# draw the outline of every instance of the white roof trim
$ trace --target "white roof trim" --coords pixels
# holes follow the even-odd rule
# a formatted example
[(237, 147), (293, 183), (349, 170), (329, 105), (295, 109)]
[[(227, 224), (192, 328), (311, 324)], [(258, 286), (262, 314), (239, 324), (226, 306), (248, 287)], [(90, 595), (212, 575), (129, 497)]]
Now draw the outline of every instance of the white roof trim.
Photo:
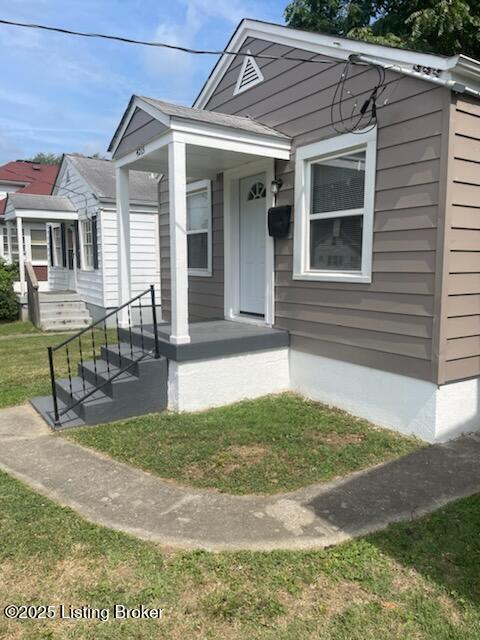
[[(351, 54), (359, 54), (374, 58), (385, 63), (412, 70), (418, 65), (425, 70), (434, 70), (440, 78), (449, 81), (465, 82), (467, 77), (475, 89), (480, 89), (480, 62), (463, 55), (459, 55), (448, 57), (373, 44), (334, 36), (314, 33), (290, 28), (285, 26), (248, 19), (244, 19), (236, 29), (227, 47), (229, 51), (239, 51), (247, 38), (255, 38), (267, 40), (293, 48), (298, 48), (324, 56), (346, 61)], [(193, 105), (196, 108), (204, 108), (235, 57), (233, 54), (224, 54), (220, 58)], [(428, 71), (423, 71), (423, 79), (429, 80)]]
[(5, 221), (11, 221), (18, 218), (43, 221), (43, 222), (58, 221), (73, 221), (78, 220), (78, 213), (70, 211), (61, 211), (39, 210), (30, 210), (26, 209), (18, 210), (14, 209), (4, 213), (4, 217)]
[(140, 97), (135, 95), (127, 108), (127, 112), (123, 115), (123, 120), (117, 129), (108, 148), (113, 157), (124, 135), (137, 108), (141, 109), (166, 126), (170, 128), (170, 117), (154, 107)]

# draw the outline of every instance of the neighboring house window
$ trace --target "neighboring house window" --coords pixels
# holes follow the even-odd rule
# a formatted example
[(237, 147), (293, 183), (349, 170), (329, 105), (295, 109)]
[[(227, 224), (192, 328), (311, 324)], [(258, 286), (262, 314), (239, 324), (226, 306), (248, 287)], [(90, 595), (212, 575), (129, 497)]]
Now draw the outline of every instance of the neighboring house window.
[(309, 280), (371, 282), (375, 175), (376, 143), (376, 129), (365, 133), (347, 134), (298, 148), (296, 156), (294, 264), (294, 278)]
[(94, 253), (93, 230), (92, 219), (81, 220), (82, 249), (82, 268), (85, 270), (93, 270), (94, 266)]
[(45, 229), (31, 229), (30, 233), (31, 249), (31, 260), (33, 264), (39, 263), (43, 264), (47, 262), (47, 237)]
[(58, 267), (62, 266), (62, 240), (61, 227), (58, 225), (52, 227), (54, 256), (53, 263), (54, 266)]
[(200, 181), (188, 185), (187, 192), (187, 233), (188, 265), (189, 275), (207, 276), (211, 274), (211, 219), (212, 215), (211, 206), (211, 186), (209, 181)]
[(17, 231), (16, 227), (12, 226), (10, 228), (11, 256), (11, 262), (18, 262), (19, 260), (18, 240)]

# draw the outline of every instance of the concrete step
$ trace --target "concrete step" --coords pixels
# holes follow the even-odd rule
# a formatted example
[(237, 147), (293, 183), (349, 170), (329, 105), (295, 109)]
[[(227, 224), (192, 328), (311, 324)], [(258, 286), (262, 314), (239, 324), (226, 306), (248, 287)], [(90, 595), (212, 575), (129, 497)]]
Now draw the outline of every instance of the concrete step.
[(42, 301), (40, 305), (41, 309), (46, 309), (44, 310), (53, 309), (76, 310), (82, 310), (86, 309), (85, 303), (81, 301), (63, 302), (58, 302)]
[(129, 344), (121, 342), (120, 343), (109, 345), (108, 349), (104, 346), (101, 347), (101, 356), (102, 360), (106, 361), (108, 356), (109, 363), (117, 367), (124, 369), (131, 364), (134, 364), (128, 371), (133, 375), (148, 382), (150, 376), (155, 376), (157, 372), (158, 363), (164, 360), (164, 358), (155, 359), (152, 351), (145, 358), (145, 352), (139, 348), (134, 346), (131, 349)]
[(74, 331), (83, 329), (87, 327), (91, 324), (90, 318), (85, 318), (81, 319), (76, 318), (52, 319), (45, 319), (41, 318), (41, 329), (45, 331), (50, 331), (69, 330)]
[(91, 321), (91, 317), (87, 309), (68, 309), (58, 308), (54, 307), (50, 308), (41, 307), (40, 312), (40, 316), (41, 320), (74, 319), (79, 319), (81, 320), (86, 319)]
[(85, 424), (93, 425), (164, 410), (167, 406), (167, 371), (166, 360), (161, 360), (156, 360), (157, 375), (150, 378), (150, 384), (136, 380), (124, 381), (119, 384), (130, 385), (136, 384), (137, 389), (129, 393), (125, 393), (113, 398), (106, 393), (107, 385), (101, 390), (96, 390), (85, 400), (80, 399), (96, 388), (78, 375), (72, 378), (70, 388), (70, 379), (58, 379), (55, 384), (58, 397), (65, 407), (70, 407), (77, 401), (82, 400), (67, 413), (74, 414), (83, 420)]
[(78, 364), (78, 373), (80, 377), (85, 379), (88, 383), (96, 386), (106, 384), (102, 389), (109, 397), (115, 399), (130, 395), (138, 396), (142, 389), (143, 382), (136, 376), (129, 372), (137, 368), (135, 364), (130, 364), (130, 369), (126, 371), (122, 371), (125, 367), (121, 369), (102, 359), (83, 362), (83, 365)]
[(81, 302), (81, 298), (79, 294), (75, 292), (39, 292), (39, 299), (40, 303), (48, 303), (77, 302)]

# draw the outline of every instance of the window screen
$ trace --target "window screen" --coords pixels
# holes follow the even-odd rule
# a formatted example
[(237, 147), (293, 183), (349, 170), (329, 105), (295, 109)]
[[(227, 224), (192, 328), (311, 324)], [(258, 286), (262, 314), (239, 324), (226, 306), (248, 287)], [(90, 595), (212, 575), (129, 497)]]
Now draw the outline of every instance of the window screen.
[(46, 230), (42, 229), (31, 229), (30, 233), (31, 243), (31, 258), (32, 262), (47, 262), (47, 241)]

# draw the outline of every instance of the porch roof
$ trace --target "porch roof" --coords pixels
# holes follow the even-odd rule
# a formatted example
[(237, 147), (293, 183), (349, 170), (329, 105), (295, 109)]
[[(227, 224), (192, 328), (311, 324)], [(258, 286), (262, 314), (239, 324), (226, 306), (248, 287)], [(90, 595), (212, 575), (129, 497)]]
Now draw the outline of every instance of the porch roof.
[(17, 193), (9, 193), (5, 213), (5, 220), (11, 220), (18, 217), (48, 221), (57, 220), (75, 220), (79, 217), (76, 209), (68, 197)]
[[(220, 171), (263, 157), (283, 159), (290, 159), (291, 139), (279, 131), (247, 117), (237, 116), (183, 106), (146, 97), (133, 95), (109, 146), (117, 166), (127, 166), (130, 170), (151, 171), (159, 173), (166, 172), (168, 163), (167, 145), (174, 140), (187, 144), (187, 176), (199, 178), (209, 177)], [(146, 120), (134, 124), (140, 110), (145, 116), (158, 123), (155, 128)]]

